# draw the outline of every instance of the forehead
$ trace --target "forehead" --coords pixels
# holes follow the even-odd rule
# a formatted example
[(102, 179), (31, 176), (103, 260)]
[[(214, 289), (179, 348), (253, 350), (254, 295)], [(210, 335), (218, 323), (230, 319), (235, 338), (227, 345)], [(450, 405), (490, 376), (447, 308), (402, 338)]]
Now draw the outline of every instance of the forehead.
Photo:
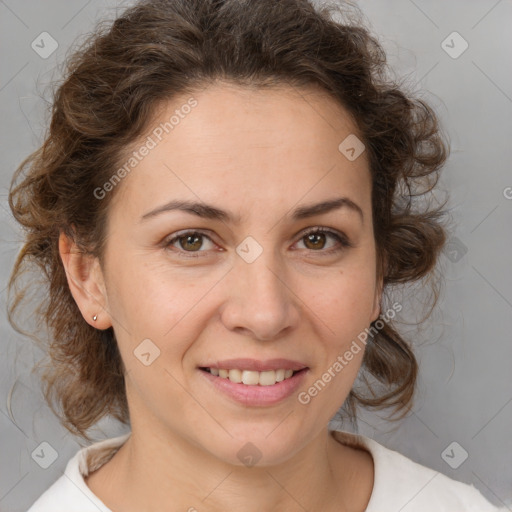
[(293, 206), (306, 194), (309, 203), (317, 198), (326, 199), (326, 193), (337, 187), (341, 193), (349, 192), (362, 203), (367, 201), (371, 186), (366, 156), (364, 152), (352, 162), (338, 148), (348, 136), (359, 136), (358, 131), (349, 113), (335, 100), (318, 89), (287, 87), (264, 89), (250, 88), (224, 83), (210, 86), (194, 93), (181, 95), (158, 105), (143, 137), (130, 147), (127, 157), (151, 139), (153, 147), (136, 165), (121, 185), (118, 196), (125, 196), (124, 207), (133, 210), (178, 198), (221, 202), (232, 201), (240, 212), (245, 205), (263, 202)]
[[(243, 149), (255, 147), (262, 143), (266, 144), (265, 149), (274, 148), (277, 153), (284, 143), (286, 148), (311, 153), (315, 150), (322, 152), (332, 143), (337, 149), (339, 137), (345, 134), (358, 134), (358, 130), (351, 115), (339, 102), (317, 87), (300, 88), (282, 85), (278, 87), (267, 88), (247, 87), (221, 82), (194, 93), (161, 102), (155, 110), (155, 114), (148, 127), (148, 131), (173, 118), (176, 124), (166, 139), (174, 138), (183, 152), (194, 150), (198, 157), (205, 153), (200, 149), (207, 148), (208, 157), (215, 156), (215, 146), (225, 150), (225, 154), (236, 152), (238, 147)], [(195, 100), (196, 106), (188, 108), (191, 99)], [(262, 158), (266, 152), (259, 152)], [(180, 111), (187, 112), (178, 116)]]

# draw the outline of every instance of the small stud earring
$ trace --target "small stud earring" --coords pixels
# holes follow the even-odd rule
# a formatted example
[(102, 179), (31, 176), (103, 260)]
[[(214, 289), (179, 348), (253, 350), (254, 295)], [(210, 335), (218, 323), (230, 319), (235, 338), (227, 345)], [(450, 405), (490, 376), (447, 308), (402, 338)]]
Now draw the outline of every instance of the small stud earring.
[(93, 317), (93, 321), (96, 321), (97, 319), (97, 315), (94, 315)]

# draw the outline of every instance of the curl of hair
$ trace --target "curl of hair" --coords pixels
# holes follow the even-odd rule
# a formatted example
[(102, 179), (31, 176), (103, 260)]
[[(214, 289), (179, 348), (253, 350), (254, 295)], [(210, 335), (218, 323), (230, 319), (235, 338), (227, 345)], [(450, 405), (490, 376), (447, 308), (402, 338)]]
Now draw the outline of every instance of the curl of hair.
[[(358, 21), (354, 5), (314, 7), (308, 0), (150, 0), (137, 3), (109, 25), (101, 25), (69, 59), (65, 76), (53, 95), (50, 126), (43, 145), (21, 164), (14, 175), (8, 202), (15, 218), (24, 228), (24, 243), (13, 268), (9, 284), (9, 320), (16, 329), (27, 334), (13, 318), (34, 282), (19, 286), (25, 271), (36, 269), (43, 277), (48, 292), (37, 309), (36, 319), (47, 326), (51, 339), (43, 344), (50, 360), (43, 377), (45, 397), (66, 428), (87, 439), (87, 430), (107, 414), (128, 424), (129, 420), (121, 358), (112, 328), (100, 332), (85, 322), (70, 292), (58, 248), (59, 233), (64, 232), (85, 252), (101, 259), (105, 245), (105, 226), (112, 192), (101, 200), (94, 199), (94, 190), (109, 180), (128, 149), (146, 129), (158, 104), (177, 95), (190, 94), (220, 80), (249, 87), (319, 87), (341, 103), (352, 116), (367, 150), (372, 178), (372, 206), (378, 265), (377, 272), (385, 287), (431, 278), (446, 236), (441, 220), (442, 208), (418, 210), (412, 207), (413, 200), (432, 191), (448, 153), (435, 113), (423, 100), (415, 98), (387, 76), (386, 54), (374, 36)], [(395, 405), (395, 410), (408, 409), (414, 394), (418, 366), (413, 351), (389, 321), (366, 347), (362, 370), (387, 387), (385, 394), (364, 396), (351, 391), (344, 405), (353, 422), (357, 403), (377, 409)], [(345, 19), (336, 21), (333, 12)]]

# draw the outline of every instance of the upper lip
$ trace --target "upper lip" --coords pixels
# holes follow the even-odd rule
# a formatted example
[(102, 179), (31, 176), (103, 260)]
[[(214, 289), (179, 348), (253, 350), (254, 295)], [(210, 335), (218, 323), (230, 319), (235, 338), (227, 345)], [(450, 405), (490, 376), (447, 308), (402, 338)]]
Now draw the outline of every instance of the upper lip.
[(284, 369), (289, 369), (297, 371), (308, 367), (300, 362), (292, 360), (281, 358), (265, 360), (259, 360), (247, 358), (237, 358), (218, 361), (215, 363), (211, 363), (199, 366), (202, 368), (231, 369), (245, 370), (263, 372), (261, 371), (266, 371)]

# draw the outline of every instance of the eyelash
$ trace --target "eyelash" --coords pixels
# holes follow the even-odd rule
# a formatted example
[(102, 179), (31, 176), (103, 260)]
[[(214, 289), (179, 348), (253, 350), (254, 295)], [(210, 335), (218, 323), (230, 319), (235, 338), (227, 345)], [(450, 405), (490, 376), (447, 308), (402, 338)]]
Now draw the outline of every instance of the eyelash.
[[(310, 252), (319, 253), (323, 255), (329, 255), (338, 253), (348, 248), (353, 247), (353, 244), (349, 241), (345, 235), (324, 227), (316, 227), (304, 232), (299, 239), (299, 241), (308, 236), (314, 234), (324, 234), (329, 235), (337, 241), (340, 245), (337, 247), (326, 250), (309, 250)], [(177, 234), (164, 242), (164, 245), (167, 249), (180, 239), (185, 237), (188, 235), (199, 235), (208, 239), (214, 243), (212, 239), (207, 234), (200, 230), (189, 230)], [(177, 253), (180, 257), (189, 258), (195, 258), (202, 257), (205, 256), (200, 254), (208, 251), (185, 251), (179, 248)]]

